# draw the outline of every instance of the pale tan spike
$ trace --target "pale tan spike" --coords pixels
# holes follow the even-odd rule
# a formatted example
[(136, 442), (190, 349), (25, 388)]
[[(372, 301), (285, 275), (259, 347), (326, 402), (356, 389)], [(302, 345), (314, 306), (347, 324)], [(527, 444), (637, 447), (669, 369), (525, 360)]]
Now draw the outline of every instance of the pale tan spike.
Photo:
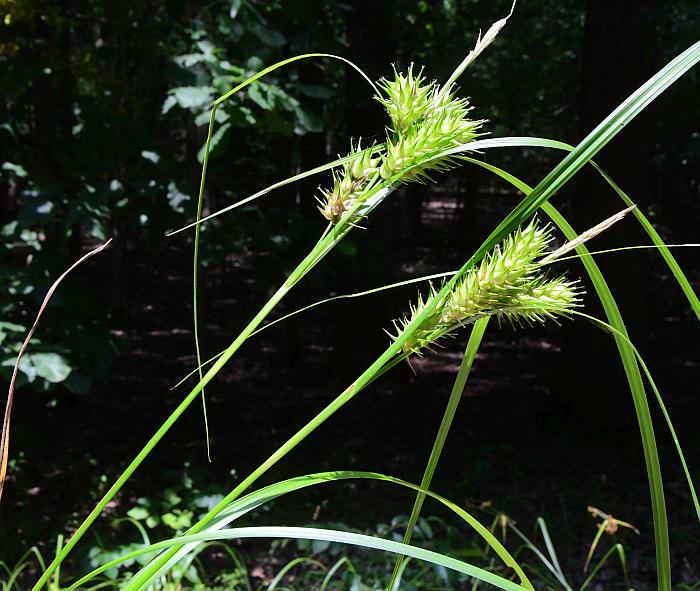
[(552, 262), (611, 227), (613, 225), (623, 219), (637, 205), (633, 205), (608, 218), (600, 223), (579, 235), (576, 239), (566, 243), (559, 248), (548, 255), (541, 260), (539, 264), (547, 264)]

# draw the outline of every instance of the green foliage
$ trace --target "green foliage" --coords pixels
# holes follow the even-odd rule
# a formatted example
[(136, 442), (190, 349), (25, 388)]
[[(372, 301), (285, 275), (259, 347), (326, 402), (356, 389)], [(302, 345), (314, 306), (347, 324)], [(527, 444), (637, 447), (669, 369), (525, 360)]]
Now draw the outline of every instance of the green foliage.
[[(109, 282), (100, 277), (93, 280), (122, 293), (128, 288), (125, 257), (146, 247), (157, 252), (164, 248), (162, 237), (191, 205), (196, 181), (181, 165), (200, 149), (200, 127), (206, 124), (210, 101), (280, 53), (312, 41), (286, 37), (277, 27), (291, 18), (288, 9), (275, 5), (261, 11), (253, 2), (217, 2), (192, 15), (176, 3), (156, 7), (141, 5), (127, 15), (118, 2), (88, 2), (60, 10), (29, 1), (3, 4), (5, 30), (13, 42), (0, 45), (0, 55), (6, 70), (0, 80), (5, 115), (0, 132), (0, 150), (6, 160), (0, 162), (0, 232), (0, 281), (3, 291), (0, 318), (6, 326), (0, 333), (0, 373), (8, 379), (13, 358), (27, 328), (24, 315), (37, 308), (49, 282), (79, 256), (85, 244), (115, 236), (116, 260), (100, 262)], [(25, 358), (19, 383), (44, 391), (59, 384), (77, 393), (87, 392), (110, 368), (115, 352), (109, 331), (113, 318), (131, 314), (117, 304), (122, 298), (101, 297), (103, 293), (72, 283), (52, 303), (31, 352), (51, 357)], [(252, 157), (236, 155), (235, 165), (253, 168), (252, 176), (270, 174), (275, 165), (252, 158), (273, 135), (290, 139), (322, 129), (323, 102), (335, 94), (325, 85), (301, 83), (299, 72), (290, 77), (256, 83), (241, 101), (231, 101), (219, 111), (220, 126), (212, 141), (214, 156), (231, 154), (230, 137), (255, 129), (245, 137)], [(205, 261), (252, 239), (250, 246), (263, 250), (271, 246), (287, 254), (296, 239), (287, 213), (272, 213), (272, 219), (252, 217), (240, 227), (259, 226), (252, 234), (230, 231), (218, 235), (218, 250), (205, 252)], [(270, 241), (268, 229), (286, 221), (280, 237), (288, 245), (283, 249)], [(333, 39), (335, 30), (319, 27), (316, 40)], [(275, 277), (285, 264), (284, 257), (273, 257)], [(330, 5), (323, 8), (332, 16), (338, 11)], [(229, 164), (222, 162), (222, 172), (228, 174)]]
[[(393, 555), (350, 546), (340, 541), (343, 533), (400, 542), (408, 521), (407, 515), (398, 515), (386, 522), (380, 522), (363, 529), (340, 522), (314, 522), (307, 525), (315, 531), (335, 531), (340, 535), (337, 541), (317, 538), (281, 539), (261, 544), (247, 544), (243, 548), (220, 542), (201, 543), (190, 560), (181, 561), (153, 582), (153, 591), (174, 591), (180, 589), (203, 591), (271, 591), (276, 588), (294, 591), (320, 590), (379, 591), (385, 588), (393, 560)], [(87, 562), (94, 567), (120, 560), (91, 582), (107, 589), (118, 589), (128, 582), (134, 567), (146, 564), (149, 555), (141, 552), (150, 545), (151, 534), (134, 515), (141, 506), (141, 502), (128, 511), (129, 517), (113, 521), (112, 525), (86, 553)], [(572, 591), (556, 559), (556, 547), (550, 539), (544, 520), (538, 520), (537, 529), (547, 542), (545, 548), (525, 535), (505, 513), (493, 509), (490, 503), (483, 503), (481, 511), (486, 520), (493, 518), (490, 529), (511, 546), (527, 553), (524, 562), (537, 588)], [(423, 549), (480, 564), (495, 574), (507, 574), (507, 570), (498, 565), (480, 539), (465, 535), (463, 530), (441, 516), (431, 515), (416, 519), (414, 534), (416, 544)], [(410, 591), (447, 591), (475, 584), (468, 575), (408, 558), (401, 567), (401, 588)], [(6, 578), (0, 577), (0, 591), (20, 591), (33, 567), (45, 568), (45, 557), (39, 548), (33, 547), (13, 567), (0, 562)], [(612, 568), (613, 580), (627, 580), (625, 551), (620, 537), (608, 548), (585, 580), (578, 575), (569, 579), (581, 579), (581, 591), (590, 584), (613, 557), (620, 556), (620, 569)], [(206, 498), (192, 494), (173, 502), (196, 514), (201, 511)], [(68, 577), (54, 577), (49, 588), (53, 591), (69, 589)], [(191, 487), (191, 481), (185, 476), (182, 487)], [(248, 565), (254, 560), (258, 566), (251, 570)], [(250, 519), (257, 521), (263, 516), (253, 515)], [(606, 573), (610, 582), (611, 570)], [(131, 553), (134, 557), (122, 559)]]
[[(191, 526), (193, 517), (198, 516), (212, 507), (223, 497), (219, 493), (207, 493), (196, 488), (186, 470), (179, 484), (164, 488), (160, 497), (140, 497), (136, 502), (135, 506), (127, 512), (127, 516), (136, 521), (141, 522), (149, 529), (154, 529), (164, 525), (166, 533), (180, 532)], [(163, 527), (158, 530), (163, 532)]]

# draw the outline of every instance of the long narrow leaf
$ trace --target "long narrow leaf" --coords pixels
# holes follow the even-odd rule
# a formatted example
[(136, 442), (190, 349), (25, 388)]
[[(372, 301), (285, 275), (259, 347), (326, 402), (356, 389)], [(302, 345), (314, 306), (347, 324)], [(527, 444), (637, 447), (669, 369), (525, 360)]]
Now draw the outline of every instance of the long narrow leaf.
[[(693, 502), (697, 518), (700, 524), (700, 502), (681, 447), (670, 417), (650, 371), (636, 348), (625, 331), (586, 314), (576, 311), (574, 314), (584, 317), (600, 326), (611, 333), (617, 338), (625, 342), (626, 346), (633, 352), (648, 381), (654, 392), (674, 442), (684, 473)], [(492, 165), (476, 160), (471, 161), (496, 174), (520, 190), (526, 192), (530, 189), (527, 184), (506, 172)], [(567, 225), (565, 219), (548, 203), (543, 209), (561, 229), (561, 224)], [(590, 261), (592, 253), (584, 245), (579, 251), (578, 257), (583, 261)], [(597, 267), (590, 264), (586, 265), (589, 275), (592, 270), (595, 276)], [(603, 252), (613, 252), (620, 249), (611, 249)], [(570, 240), (574, 234), (569, 232), (568, 236)], [(600, 285), (603, 295), (606, 290)]]
[[(641, 377), (634, 352), (627, 342), (616, 335), (615, 339), (632, 395), (641, 435), (651, 496), (657, 558), (657, 573), (659, 589), (663, 591), (670, 591), (670, 553), (667, 520), (663, 484), (652, 422)], [(589, 256), (582, 256), (582, 261), (598, 295), (610, 324), (627, 338), (627, 331), (616, 303), (595, 261)], [(542, 203), (542, 209), (562, 231), (570, 241), (578, 236), (568, 223), (550, 203)], [(515, 177), (495, 167), (481, 163), (486, 168), (497, 174), (527, 194), (532, 194), (530, 187)], [(589, 253), (583, 244), (576, 249), (581, 256)]]
[[(424, 490), (429, 490), (436, 469), (457, 409), (464, 392), (470, 371), (490, 318), (485, 317), (475, 321), (456, 377), (451, 391), (447, 406), (444, 413), (419, 487)], [(410, 544), (414, 529), (420, 515), (426, 495), (420, 491), (414, 502), (403, 540), (404, 544)], [(397, 559), (387, 590), (391, 590), (398, 586), (400, 580), (399, 575), (402, 563), (402, 556)]]
[[(456, 514), (479, 535), (481, 536), (503, 561), (505, 565), (513, 569), (518, 575), (524, 587), (531, 588), (531, 584), (517, 562), (492, 533), (470, 514), (454, 503), (431, 491), (424, 490), (415, 485), (393, 477), (371, 472), (347, 471), (333, 471), (296, 477), (273, 484), (248, 494), (230, 503), (221, 513), (218, 518), (202, 530), (210, 534), (223, 529), (231, 523), (262, 505), (280, 497), (312, 486), (346, 480), (357, 479), (375, 480), (408, 488), (414, 491), (423, 493), (442, 504)], [(97, 575), (126, 561), (153, 551), (158, 548), (153, 545), (147, 545), (142, 548), (101, 565), (70, 586), (66, 591), (72, 591), (79, 588)], [(196, 541), (185, 545), (172, 558), (172, 565), (193, 550), (202, 542)]]
[(481, 580), (506, 591), (528, 591), (524, 587), (493, 573), (439, 553), (394, 541), (361, 534), (328, 529), (296, 527), (263, 526), (261, 527), (233, 528), (211, 533), (190, 534), (156, 543), (150, 548), (155, 549), (175, 547), (184, 543), (199, 542), (211, 540), (230, 540), (252, 538), (284, 538), (328, 541), (405, 555), (450, 569)]
[[(635, 208), (632, 212), (635, 217), (656, 246), (684, 293), (697, 317), (700, 321), (700, 301), (685, 274), (665, 243), (649, 220), (639, 208)], [(525, 137), (517, 138), (513, 137), (513, 141), (520, 140), (520, 146), (542, 147), (551, 148), (571, 152), (575, 148), (567, 143), (545, 138)], [(633, 206), (633, 201), (605, 171), (593, 161), (589, 162), (627, 206)], [(462, 157), (463, 160), (473, 163), (478, 163), (475, 159), (468, 157)]]

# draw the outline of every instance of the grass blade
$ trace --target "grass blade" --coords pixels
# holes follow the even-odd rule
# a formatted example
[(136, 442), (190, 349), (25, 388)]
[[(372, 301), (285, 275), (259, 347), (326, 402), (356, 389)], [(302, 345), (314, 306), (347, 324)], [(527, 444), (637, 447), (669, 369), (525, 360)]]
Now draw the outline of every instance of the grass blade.
[[(489, 321), (489, 317), (478, 319), (473, 326), (448, 402), (421, 481), (420, 488), (424, 490), (429, 490), (433, 477), (458, 406), (464, 392), (469, 374), (475, 357)], [(409, 544), (412, 538), (413, 532), (421, 511), (426, 495), (419, 491), (414, 503), (403, 540), (404, 544)], [(391, 590), (398, 586), (400, 580), (399, 575), (403, 559), (400, 555), (395, 564), (389, 584), (387, 588)]]
[[(216, 519), (202, 531), (210, 533), (221, 530), (237, 519), (266, 503), (285, 495), (313, 486), (340, 481), (356, 479), (374, 480), (405, 487), (417, 492), (422, 492), (439, 502), (456, 514), (471, 528), (485, 540), (507, 566), (520, 573), (522, 585), (529, 589), (531, 585), (525, 574), (520, 571), (517, 562), (492, 533), (492, 532), (462, 508), (441, 496), (399, 479), (377, 473), (353, 471), (334, 471), (307, 475), (293, 478), (273, 484), (248, 494), (229, 503)], [(71, 585), (66, 591), (74, 591), (99, 574), (124, 562), (154, 551), (154, 545), (148, 545), (102, 565)], [(172, 558), (172, 564), (195, 549), (202, 542), (196, 541), (184, 545)]]
[(607, 562), (613, 553), (617, 553), (620, 561), (627, 587), (631, 591), (631, 587), (628, 576), (626, 559), (624, 549), (621, 544), (618, 543), (609, 549), (593, 569), (591, 573), (584, 582), (579, 589), (579, 591), (585, 591), (585, 590), (600, 570)]
[[(323, 57), (327, 58), (338, 59), (349, 65), (359, 72), (377, 94), (377, 88), (364, 72), (355, 64), (344, 58), (329, 54), (304, 54), (279, 62), (262, 70), (219, 98), (214, 102), (211, 110), (201, 174), (197, 205), (193, 257), (193, 327), (197, 364), (200, 383), (203, 379), (198, 317), (198, 268), (200, 237), (200, 222), (202, 215), (204, 192), (208, 164), (217, 108), (223, 102), (256, 80), (279, 68), (299, 60)], [(204, 420), (207, 451), (207, 458), (211, 462), (210, 442), (205, 394), (203, 386), (200, 392)]]
[[(519, 529), (509, 520), (508, 525), (524, 543), (524, 549), (528, 549), (536, 555), (547, 569), (555, 578), (566, 591), (572, 591), (572, 589), (558, 566), (555, 566), (533, 542)], [(538, 524), (540, 518), (538, 518)]]
[(684, 472), (695, 510), (698, 523), (700, 523), (700, 502), (681, 446), (671, 419), (657, 386), (647, 365), (638, 350), (629, 338), (614, 327), (599, 319), (579, 311), (574, 311), (573, 313), (592, 322), (604, 331), (625, 340), (632, 349), (643, 372), (654, 393), (672, 438)]
[(358, 157), (358, 155), (367, 152), (376, 152), (380, 150), (381, 146), (376, 145), (364, 150), (343, 157), (297, 174), (277, 182), (247, 197), (221, 209), (205, 217), (198, 216), (198, 220), (165, 234), (169, 237), (197, 226), (223, 214), (238, 208), (264, 196), (269, 193), (277, 189), (306, 178), (332, 169), (342, 165)]
[(567, 581), (560, 565), (558, 559), (554, 545), (551, 540), (546, 523), (542, 517), (537, 518), (537, 524), (541, 532), (548, 552), (551, 559), (551, 563), (559, 574), (562, 580)]
[[(670, 432), (680, 460), (693, 502), (699, 524), (700, 522), (700, 503), (679, 441), (671, 420), (659, 391), (648, 368), (641, 355), (628, 336), (626, 331), (622, 331), (608, 323), (578, 311), (574, 313), (593, 322), (606, 331), (623, 340), (633, 352), (649, 383), (654, 393)], [(526, 184), (515, 177), (498, 168), (479, 161), (470, 159), (473, 162), (497, 174), (521, 190), (526, 193), (529, 188)], [(592, 255), (598, 253), (589, 251), (584, 247), (580, 251), (576, 258), (585, 259), (590, 259)], [(636, 248), (659, 248), (657, 244), (653, 246), (631, 247), (623, 247), (598, 252), (603, 253)], [(681, 245), (663, 245), (666, 252), (672, 246), (684, 246), (695, 247), (695, 244)], [(550, 205), (545, 211), (550, 214), (559, 215)], [(572, 257), (566, 257), (558, 260), (565, 260)], [(560, 217), (560, 221), (564, 219)]]
[(267, 591), (272, 591), (277, 588), (278, 585), (289, 571), (300, 564), (306, 564), (311, 565), (322, 571), (326, 571), (327, 567), (319, 561), (308, 557), (300, 557), (290, 561), (279, 571), (270, 584)]
[[(615, 333), (615, 340), (632, 395), (641, 436), (650, 491), (654, 524), (658, 585), (660, 590), (667, 591), (671, 590), (669, 537), (662, 477), (652, 422), (639, 368), (634, 351), (625, 339)], [(609, 323), (622, 335), (628, 339), (627, 331), (617, 305), (595, 261), (588, 255), (588, 249), (583, 245), (579, 245), (577, 250), (602, 304)], [(569, 240), (574, 240), (578, 235), (560, 213), (549, 203), (543, 203), (542, 209), (559, 228)], [(530, 187), (515, 177), (491, 165), (479, 163), (485, 168), (497, 174), (528, 195), (531, 191)]]
[(441, 566), (484, 581), (506, 591), (527, 591), (526, 588), (498, 575), (456, 559), (428, 550), (398, 542), (361, 534), (328, 529), (296, 527), (264, 526), (260, 527), (233, 528), (211, 533), (191, 534), (153, 544), (152, 549), (173, 547), (185, 543), (213, 540), (228, 540), (254, 538), (284, 538), (327, 541), (405, 555)]
[[(148, 550), (153, 551), (183, 544), (197, 543), (213, 540), (231, 540), (251, 538), (284, 538), (327, 541), (405, 555), (477, 578), (506, 591), (528, 591), (525, 587), (483, 569), (438, 553), (402, 543), (366, 535), (328, 529), (296, 527), (264, 526), (262, 527), (232, 528), (210, 533), (189, 534), (153, 544)], [(136, 555), (135, 551), (130, 555)]]
[[(658, 249), (661, 255), (683, 291), (698, 319), (700, 320), (700, 302), (687, 277), (669, 250), (669, 245), (666, 245), (647, 217), (636, 207), (632, 213)], [(521, 145), (528, 145), (532, 147), (544, 147), (568, 151), (572, 151), (574, 147), (563, 142), (544, 138), (535, 138), (521, 137)], [(633, 201), (605, 171), (593, 161), (589, 162), (628, 207), (634, 205)], [(464, 160), (474, 163), (478, 161), (468, 157), (463, 157)]]

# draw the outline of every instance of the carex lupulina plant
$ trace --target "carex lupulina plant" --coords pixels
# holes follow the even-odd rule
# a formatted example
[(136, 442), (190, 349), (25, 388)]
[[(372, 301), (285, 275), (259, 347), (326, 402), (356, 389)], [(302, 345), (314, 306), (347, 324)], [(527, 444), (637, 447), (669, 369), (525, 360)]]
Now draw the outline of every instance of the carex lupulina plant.
[(380, 94), (374, 97), (384, 108), (390, 119), (385, 143), (376, 153), (361, 150), (360, 140), (349, 155), (350, 161), (334, 172), (332, 188), (321, 190), (319, 211), (333, 224), (337, 224), (344, 215), (354, 221), (358, 215), (358, 202), (369, 197), (368, 188), (374, 183), (393, 180), (402, 183), (431, 181), (430, 173), (445, 171), (456, 165), (458, 158), (450, 155), (439, 157), (448, 149), (466, 145), (480, 135), (478, 131), (484, 121), (470, 118), (471, 108), (467, 99), (457, 97), (454, 82), (444, 89), (435, 81), (427, 82), (421, 71), (415, 75), (412, 63), (405, 74), (394, 69), (394, 79), (381, 79), (378, 85)]
[[(206, 217), (202, 217), (205, 182), (217, 110), (222, 104), (248, 85), (280, 68), (300, 60), (311, 59), (336, 59), (348, 65), (358, 72), (371, 87), (375, 96), (381, 95), (379, 89), (360, 68), (347, 59), (330, 54), (315, 53), (296, 56), (267, 67), (213, 102), (202, 168), (196, 221), (171, 234), (195, 226), (194, 251), (194, 284), (195, 340), (197, 340), (197, 286), (198, 250), (201, 223), (211, 218), (264, 195), (274, 189), (327, 170), (334, 170), (334, 179), (341, 183), (346, 173), (350, 173), (353, 181), (361, 181), (360, 191), (355, 190), (349, 204), (343, 199), (333, 216), (333, 232), (324, 231), (318, 241), (259, 311), (240, 332), (225, 351), (214, 358), (213, 364), (205, 374), (199, 373), (199, 381), (147, 442), (85, 519), (35, 584), (34, 591), (42, 588), (109, 503), (184, 412), (201, 394), (204, 388), (255, 332), (286, 295), (355, 227), (354, 218), (368, 216), (402, 181), (402, 176), (411, 174), (412, 170), (423, 163), (414, 159), (413, 164), (407, 163), (390, 178), (372, 175), (370, 169), (380, 163), (361, 159), (354, 168), (344, 166), (360, 159), (360, 151), (372, 154), (381, 153), (385, 146), (372, 146), (363, 150), (355, 147), (351, 155), (281, 181), (242, 201)], [(271, 458), (244, 482), (244, 487), (231, 493), (201, 521), (194, 525), (191, 532), (196, 533), (208, 525), (230, 500), (239, 496), (243, 491), (291, 448), (287, 444), (286, 451)], [(451, 75), (448, 86), (452, 88), (456, 80), (466, 68), (493, 40), (506, 23), (507, 18), (494, 23), (483, 38), (480, 35), (474, 48)], [(153, 571), (162, 568), (178, 549), (174, 549), (156, 557), (145, 573), (140, 573), (128, 584), (131, 589), (140, 588), (148, 582)], [(425, 160), (439, 160), (441, 154), (425, 152)], [(345, 399), (354, 389), (349, 389), (338, 399)], [(336, 409), (323, 413), (324, 417), (330, 416)], [(202, 367), (197, 343), (198, 366)], [(370, 172), (369, 178), (365, 178), (365, 172)], [(293, 446), (302, 439), (297, 437)], [(346, 181), (344, 192), (350, 183)]]
[[(423, 317), (417, 327), (403, 344), (402, 349), (405, 354), (417, 353), (460, 328), (483, 317), (494, 316), (500, 321), (506, 319), (512, 324), (534, 323), (569, 315), (574, 308), (579, 305), (581, 292), (577, 282), (561, 277), (549, 278), (546, 267), (540, 261), (552, 239), (551, 225), (542, 226), (534, 218), (528, 225), (515, 231), (483, 258), (479, 265), (468, 269), (447, 294), (440, 296), (431, 283), (426, 299), (419, 294), (417, 302), (411, 305), (410, 314), (393, 322), (397, 333), (393, 338), (397, 340), (416, 317)], [(423, 315), (427, 302), (440, 298), (429, 315)]]
[[(124, 590), (143, 590), (205, 540), (267, 535), (258, 528), (229, 529), (229, 523), (267, 500), (295, 490), (287, 481), (250, 493), (248, 488), (386, 369), (419, 345), (421, 331), (464, 324), (477, 301), (494, 306), (494, 293), (480, 298), (482, 260), (499, 277), (506, 238), (541, 208), (571, 241), (577, 234), (548, 201), (629, 122), (700, 59), (700, 42), (683, 52), (638, 89), (574, 148), (540, 138), (514, 138), (478, 139), (481, 121), (470, 119), (468, 102), (455, 96), (455, 82), (468, 65), (483, 52), (507, 22), (505, 18), (492, 26), (442, 86), (425, 81), (422, 71), (411, 70), (375, 85), (359, 68), (344, 58), (320, 53), (295, 56), (264, 69), (214, 102), (205, 150), (196, 222), (195, 259), (200, 223), (287, 184), (323, 171), (333, 170), (333, 186), (323, 194), (322, 212), (331, 222), (311, 250), (190, 391), (114, 483), (37, 581), (34, 591), (42, 588), (111, 500), (194, 400), (256, 330), (290, 290), (350, 232), (357, 219), (369, 215), (400, 183), (428, 180), (430, 174), (467, 160), (462, 154), (499, 147), (530, 146), (571, 150), (533, 189), (504, 172), (501, 176), (526, 194), (524, 198), (499, 224), (457, 273), (423, 302), (422, 309), (414, 313), (400, 334), (352, 383), (227, 494), (183, 535), (138, 551), (158, 553), (125, 583)], [(339, 59), (361, 73), (389, 115), (386, 143), (362, 149), (357, 141), (349, 156), (291, 177), (205, 218), (201, 218), (206, 171), (218, 107), (243, 88), (275, 70), (299, 60), (312, 59)], [(642, 437), (653, 508), (659, 590), (671, 590), (668, 532), (663, 488), (655, 437), (639, 365), (617, 306), (593, 258), (581, 259), (605, 310), (629, 382)], [(508, 591), (533, 590), (533, 586), (514, 559), (491, 533), (470, 515), (460, 510), (458, 515), (487, 541), (510, 570), (504, 577), (447, 556), (417, 551), (414, 546), (385, 541), (364, 545), (426, 559), (445, 568), (458, 570)], [(537, 299), (541, 308), (530, 317), (531, 321), (575, 312), (579, 292), (575, 284), (563, 278), (549, 279), (536, 268), (522, 284), (521, 298)], [(645, 216), (637, 210), (634, 214), (659, 249), (700, 319), (700, 303), (679, 266)], [(488, 315), (476, 321), (462, 366), (468, 369)], [(314, 483), (343, 479), (340, 473), (302, 476), (299, 488)], [(307, 534), (342, 541), (349, 537), (325, 530)], [(541, 304), (545, 295), (559, 303), (545, 312)], [(454, 391), (463, 388), (467, 374), (460, 369)], [(603, 172), (603, 176), (624, 201), (628, 198)], [(77, 589), (95, 575), (94, 571), (69, 588)], [(544, 260), (535, 255), (530, 262), (542, 266)], [(586, 254), (585, 247), (579, 244), (576, 252)], [(517, 248), (513, 244), (511, 254), (517, 258)], [(505, 307), (493, 314), (505, 316)]]

